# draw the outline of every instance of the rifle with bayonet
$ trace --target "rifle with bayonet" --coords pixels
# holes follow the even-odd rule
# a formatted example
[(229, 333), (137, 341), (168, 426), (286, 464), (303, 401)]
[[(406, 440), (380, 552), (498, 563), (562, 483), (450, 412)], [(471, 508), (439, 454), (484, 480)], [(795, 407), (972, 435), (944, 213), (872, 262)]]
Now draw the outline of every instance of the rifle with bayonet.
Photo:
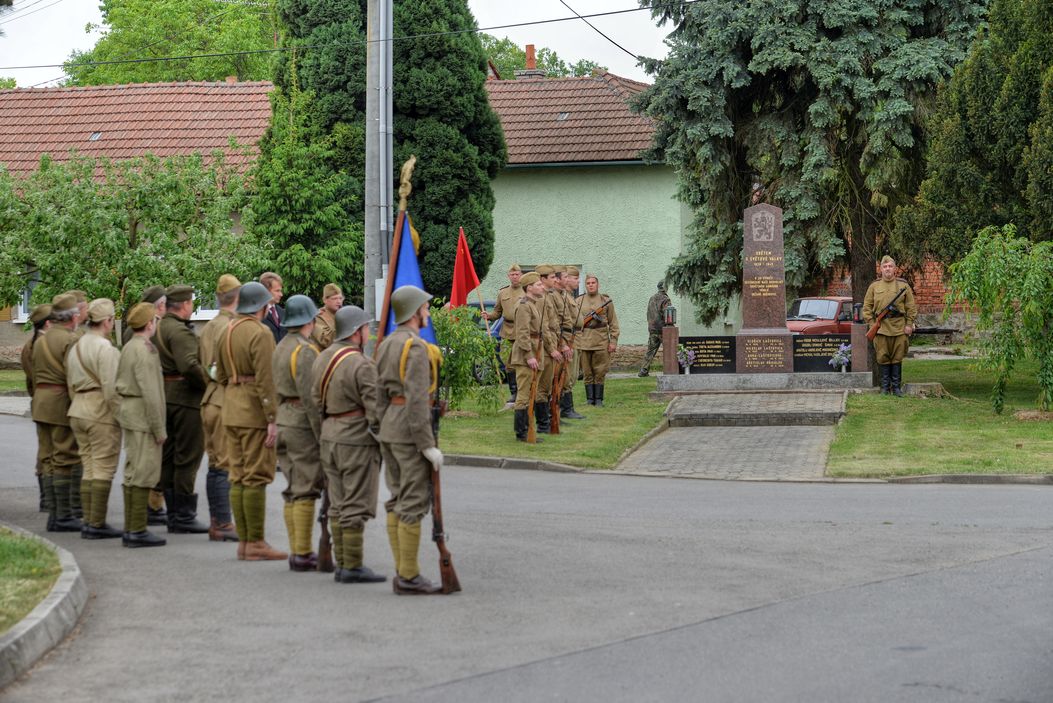
[(536, 426), (534, 409), (536, 400), (541, 370), (543, 346), (544, 316), (545, 307), (542, 303), (541, 307), (540, 320), (537, 346), (534, 350), (534, 357), (538, 364), (538, 369), (533, 370), (531, 386), (527, 411), (528, 422), (527, 437), (526, 442), (532, 444), (537, 444), (537, 439)]
[[(433, 521), (432, 539), (436, 544), (439, 554), (439, 564), (442, 588), (442, 594), (451, 594), (462, 590), (452, 563), (452, 556), (446, 546), (447, 535), (444, 530), (442, 510), (440, 472), (434, 465), (431, 470), (432, 512)], [(436, 443), (438, 446), (440, 419), (445, 414), (447, 403), (440, 396), (441, 383), (436, 382), (436, 388), (431, 409), (431, 417), (432, 427)]]
[(874, 322), (868, 330), (866, 335), (868, 340), (873, 341), (877, 334), (881, 324), (884, 319), (893, 309), (893, 307), (899, 298), (908, 289), (904, 286), (896, 295), (889, 304), (885, 306), (877, 316)]

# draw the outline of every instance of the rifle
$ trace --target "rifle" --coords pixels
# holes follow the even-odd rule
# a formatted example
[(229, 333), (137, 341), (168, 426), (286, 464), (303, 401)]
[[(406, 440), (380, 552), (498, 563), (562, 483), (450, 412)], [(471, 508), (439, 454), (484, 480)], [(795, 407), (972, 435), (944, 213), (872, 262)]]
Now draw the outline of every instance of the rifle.
[(888, 314), (898, 299), (907, 289), (905, 286), (896, 295), (889, 304), (885, 306), (875, 319), (874, 322), (868, 330), (866, 336), (869, 341), (873, 341), (883, 320)]
[(605, 322), (606, 320), (599, 315), (600, 312), (613, 301), (609, 299), (603, 303), (603, 304), (586, 314), (583, 318), (582, 325), (582, 329), (585, 329), (588, 324), (599, 318)]
[[(561, 410), (560, 402), (566, 380), (567, 373), (570, 362), (567, 360), (563, 360), (555, 376), (551, 395), (550, 396), (551, 434), (560, 434), (560, 424), (559, 419)], [(577, 315), (580, 310), (580, 302), (578, 308), (573, 317), (571, 335), (568, 345), (573, 352), (573, 345), (576, 334), (576, 325)]]
[[(446, 546), (446, 535), (443, 524), (441, 500), (441, 487), (439, 471), (433, 467), (431, 472), (432, 504), (433, 527), (432, 538), (436, 544), (439, 552), (439, 561), (442, 590), (442, 594), (451, 594), (462, 590), (452, 563), (452, 557)], [(438, 443), (440, 419), (445, 411), (445, 401), (439, 399), (439, 383), (436, 384), (435, 402), (431, 410), (432, 426), (436, 441)]]
[(541, 309), (538, 342), (535, 351), (535, 358), (538, 362), (539, 368), (533, 372), (531, 388), (527, 410), (528, 418), (527, 443), (533, 444), (537, 444), (537, 439), (534, 407), (536, 399), (539, 380), (543, 346), (544, 306), (542, 304)]
[(332, 559), (331, 542), (331, 538), (328, 525), (328, 514), (330, 507), (330, 494), (327, 486), (323, 489), (321, 510), (318, 519), (320, 526), (320, 532), (317, 551), (317, 568), (319, 572), (331, 573), (336, 569)]

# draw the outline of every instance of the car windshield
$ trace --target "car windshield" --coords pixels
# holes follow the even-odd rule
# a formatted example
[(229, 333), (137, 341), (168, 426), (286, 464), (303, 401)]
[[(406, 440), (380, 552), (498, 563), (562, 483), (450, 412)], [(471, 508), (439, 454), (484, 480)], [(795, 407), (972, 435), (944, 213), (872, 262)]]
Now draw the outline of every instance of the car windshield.
[(804, 317), (828, 319), (835, 319), (839, 304), (837, 301), (816, 299), (798, 299), (793, 302), (788, 313), (788, 318), (800, 317)]

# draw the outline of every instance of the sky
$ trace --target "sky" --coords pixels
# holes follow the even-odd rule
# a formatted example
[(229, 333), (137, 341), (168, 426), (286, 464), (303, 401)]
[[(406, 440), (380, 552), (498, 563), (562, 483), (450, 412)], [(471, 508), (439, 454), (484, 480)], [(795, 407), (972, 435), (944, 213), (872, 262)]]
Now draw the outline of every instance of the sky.
[[(101, 16), (96, 0), (15, 0), (13, 11), (0, 15), (0, 28), (5, 34), (0, 40), (0, 76), (14, 77), (21, 88), (62, 78), (62, 68), (39, 68), (15, 70), (10, 67), (38, 65), (61, 64), (74, 49), (87, 50), (93, 46), (99, 35), (99, 30), (85, 31), (86, 26), (100, 24)], [(636, 80), (651, 82), (633, 58), (578, 19), (567, 21), (504, 29), (489, 29), (487, 33), (511, 39), (521, 46), (529, 43), (552, 49), (568, 64), (587, 58), (607, 67), (613, 73)], [(668, 30), (656, 27), (647, 9), (612, 16), (589, 18), (589, 22), (633, 54), (660, 58), (666, 54), (663, 39)], [(558, 0), (468, 0), (481, 29), (532, 21), (573, 17), (574, 13)], [(565, 0), (580, 15), (638, 8), (638, 0)]]

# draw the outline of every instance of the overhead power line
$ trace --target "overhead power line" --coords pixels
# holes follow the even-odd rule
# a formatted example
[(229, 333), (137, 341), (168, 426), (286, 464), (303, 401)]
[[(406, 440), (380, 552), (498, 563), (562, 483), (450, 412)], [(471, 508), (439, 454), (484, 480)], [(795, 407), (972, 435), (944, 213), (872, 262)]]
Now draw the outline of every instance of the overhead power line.
[(12, 22), (22, 19), (31, 15), (60, 3), (65, 0), (54, 0), (54, 2), (34, 10), (15, 16), (10, 16), (2, 21), (0, 21), (0, 25), (6, 24)]
[(572, 12), (586, 24), (609, 42), (639, 62), (640, 57), (634, 53), (630, 51), (603, 32), (581, 15), (564, 0), (559, 0), (562, 5)]

